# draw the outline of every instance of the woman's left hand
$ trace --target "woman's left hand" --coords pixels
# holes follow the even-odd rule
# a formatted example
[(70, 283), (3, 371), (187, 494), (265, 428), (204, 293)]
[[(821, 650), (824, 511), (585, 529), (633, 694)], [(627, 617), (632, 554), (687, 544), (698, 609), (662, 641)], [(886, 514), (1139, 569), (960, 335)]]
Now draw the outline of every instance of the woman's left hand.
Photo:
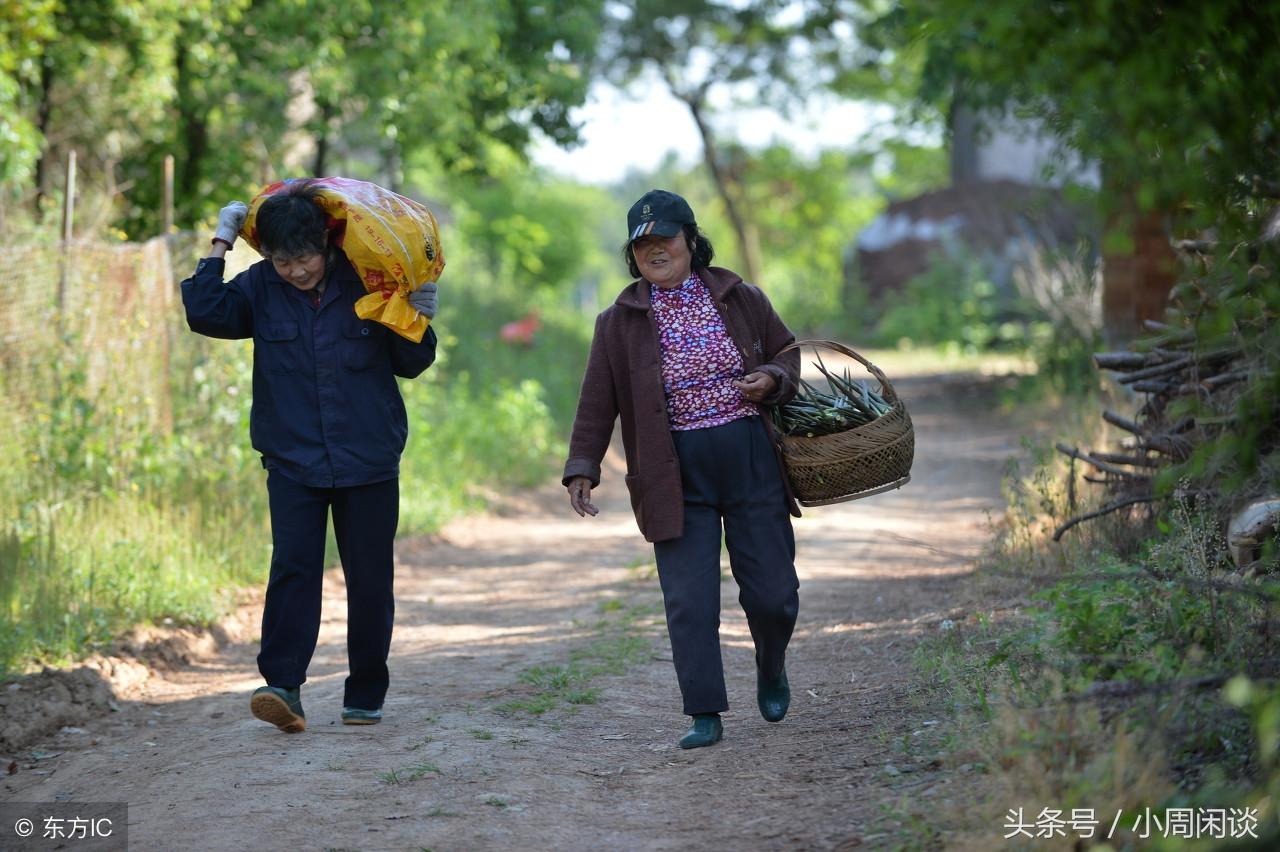
[(418, 289), (411, 292), (407, 295), (407, 299), (411, 306), (430, 320), (435, 318), (438, 306), (438, 288), (435, 282), (425, 282)]
[(734, 386), (740, 390), (745, 398), (751, 402), (759, 403), (776, 390), (777, 382), (773, 376), (765, 372), (755, 371), (733, 381)]

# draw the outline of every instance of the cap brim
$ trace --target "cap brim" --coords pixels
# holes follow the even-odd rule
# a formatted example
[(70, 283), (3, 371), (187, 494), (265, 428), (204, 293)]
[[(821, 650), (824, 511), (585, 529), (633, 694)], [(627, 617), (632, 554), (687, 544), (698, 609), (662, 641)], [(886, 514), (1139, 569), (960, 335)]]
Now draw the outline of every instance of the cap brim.
[(670, 238), (682, 232), (683, 227), (681, 223), (666, 221), (653, 221), (643, 223), (635, 228), (631, 233), (630, 242), (644, 236), (653, 235)]

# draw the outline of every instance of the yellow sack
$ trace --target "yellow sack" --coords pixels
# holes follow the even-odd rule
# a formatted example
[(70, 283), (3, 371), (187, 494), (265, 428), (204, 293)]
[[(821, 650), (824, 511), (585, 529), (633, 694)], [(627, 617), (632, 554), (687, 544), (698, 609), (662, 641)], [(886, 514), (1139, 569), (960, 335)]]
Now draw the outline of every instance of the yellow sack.
[[(319, 201), (325, 211), (332, 244), (342, 249), (364, 283), (367, 294), (356, 302), (355, 311), (360, 318), (378, 321), (409, 340), (420, 342), (430, 321), (409, 304), (407, 294), (439, 278), (445, 264), (436, 218), (426, 206), (371, 183), (336, 176), (308, 181), (320, 191)], [(256, 227), (256, 214), (264, 199), (281, 192), (300, 179), (291, 179), (270, 184), (252, 201), (240, 235), (261, 254)]]

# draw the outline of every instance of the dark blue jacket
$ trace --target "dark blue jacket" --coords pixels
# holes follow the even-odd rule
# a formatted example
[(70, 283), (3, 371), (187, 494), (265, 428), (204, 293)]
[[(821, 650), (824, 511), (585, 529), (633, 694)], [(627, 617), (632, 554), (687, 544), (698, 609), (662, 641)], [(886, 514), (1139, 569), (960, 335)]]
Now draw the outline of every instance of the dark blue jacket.
[(366, 293), (353, 267), (339, 252), (318, 308), (312, 305), (311, 297), (279, 277), (270, 261), (261, 261), (224, 284), (224, 260), (212, 258), (201, 259), (193, 276), (180, 285), (188, 324), (192, 331), (218, 339), (253, 339), (253, 399), (250, 423), (251, 445), (262, 454), (263, 465), (308, 486), (324, 488), (368, 484), (396, 477), (408, 430), (406, 412), (395, 377), (416, 378), (435, 360), (436, 334), (430, 327), (417, 345), (375, 322), (359, 319), (352, 305)]

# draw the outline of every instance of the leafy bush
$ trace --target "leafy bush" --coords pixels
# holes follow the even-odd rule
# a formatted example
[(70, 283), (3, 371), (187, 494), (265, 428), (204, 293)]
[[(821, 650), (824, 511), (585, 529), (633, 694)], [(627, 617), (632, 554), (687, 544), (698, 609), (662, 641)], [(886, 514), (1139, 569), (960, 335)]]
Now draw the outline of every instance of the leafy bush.
[(977, 352), (995, 348), (1015, 349), (1027, 347), (1029, 333), (1042, 333), (1040, 328), (1033, 328), (1029, 318), (1015, 310), (1007, 298), (1001, 298), (980, 262), (972, 258), (939, 254), (925, 272), (912, 278), (902, 291), (887, 297), (882, 315), (876, 327), (876, 334), (882, 343), (921, 346), (953, 346), (967, 352)]
[(169, 619), (204, 623), (227, 610), (234, 588), (264, 576), (270, 543), (261, 468), (244, 441), (249, 379), (246, 346), (229, 344), (210, 358), (196, 344), (175, 354), (173, 430), (158, 428), (154, 406), (145, 404), (134, 386), (91, 380), (91, 353), (75, 336), (46, 342), (63, 356), (31, 364), (29, 370), (0, 372), (2, 391), (28, 403), (17, 419), (13, 448), (0, 465), (0, 672), (19, 669), (29, 661), (54, 662), (74, 658), (108, 641), (129, 625)]
[[(147, 316), (98, 327), (91, 344), (76, 330), (23, 339), (24, 353), (0, 368), (0, 392), (12, 401), (13, 439), (0, 446), (0, 673), (73, 659), (107, 643), (132, 624), (164, 621), (206, 623), (228, 610), (236, 587), (264, 582), (269, 564), (270, 539), (264, 471), (248, 440), (252, 344), (204, 339), (187, 331), (176, 309), (160, 333), (138, 341), (127, 337)], [(481, 507), (504, 490), (554, 477), (584, 358), (589, 323), (548, 297), (546, 327), (532, 349), (514, 348), (498, 340), (499, 325), (528, 308), (504, 297), (483, 273), (470, 275), (443, 317), (439, 362), (421, 378), (401, 384), (410, 421), (410, 437), (402, 463), (402, 533), (432, 532), (460, 513)], [(166, 337), (172, 343), (162, 350), (153, 345)]]
[[(920, 648), (915, 657), (922, 681), (953, 711), (957, 729), (948, 735), (965, 748), (963, 759), (983, 766), (991, 776), (983, 785), (1016, 804), (1032, 789), (1038, 801), (1110, 812), (1179, 807), (1258, 807), (1275, 787), (1276, 697), (1271, 630), (1280, 601), (1280, 581), (1234, 574), (1224, 561), (1219, 529), (1209, 506), (1177, 500), (1149, 526), (1109, 516), (1073, 530), (1060, 544), (1048, 544), (1048, 534), (1058, 520), (1081, 511), (1063, 487), (1064, 457), (1044, 451), (1031, 473), (1009, 484), (1010, 509), (996, 545), (976, 580), (1026, 603), (995, 618), (978, 612)], [(1258, 834), (1278, 831), (1264, 807)]]
[(534, 379), (485, 385), (483, 393), (469, 374), (464, 372), (437, 382), (405, 382), (401, 384), (410, 418), (410, 440), (401, 464), (401, 533), (435, 532), (451, 518), (483, 507), (492, 498), (514, 488), (529, 487), (549, 478), (565, 449), (554, 426), (541, 386)]
[[(879, 345), (915, 348), (937, 347), (951, 355), (989, 352), (1006, 352), (1025, 356), (1035, 364), (1035, 372), (1021, 380), (1011, 395), (1024, 402), (1042, 397), (1047, 392), (1089, 395), (1099, 382), (1090, 357), (1099, 344), (1096, 326), (1089, 320), (1066, 323), (1050, 309), (1030, 299), (1002, 291), (993, 281), (983, 260), (961, 253), (937, 255), (925, 272), (911, 279), (903, 290), (886, 297), (872, 336)], [(1088, 295), (1071, 294), (1078, 301)], [(1023, 277), (1036, 273), (1023, 269)]]

